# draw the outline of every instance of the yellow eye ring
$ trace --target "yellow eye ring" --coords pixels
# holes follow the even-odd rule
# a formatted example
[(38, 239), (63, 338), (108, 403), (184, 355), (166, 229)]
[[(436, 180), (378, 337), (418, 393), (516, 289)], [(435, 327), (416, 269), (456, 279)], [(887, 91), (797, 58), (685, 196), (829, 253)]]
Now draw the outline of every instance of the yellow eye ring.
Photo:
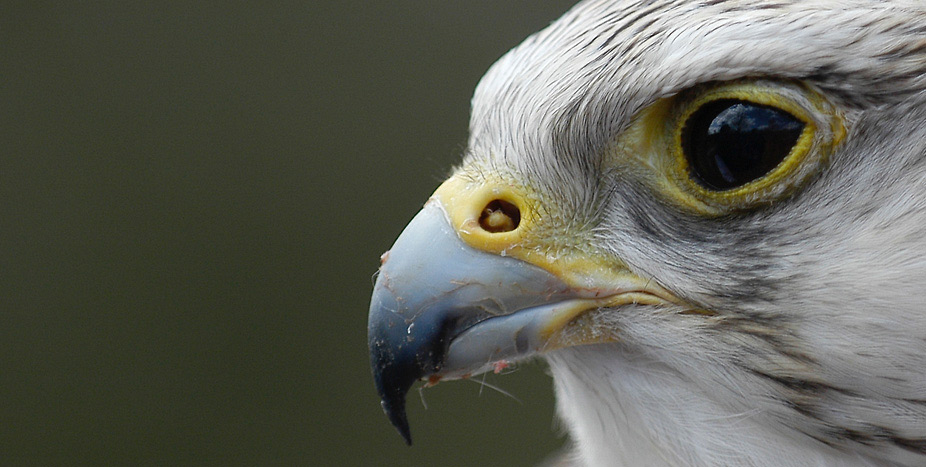
[[(668, 143), (671, 161), (667, 165), (670, 184), (676, 197), (700, 212), (718, 214), (748, 209), (783, 198), (805, 183), (825, 165), (834, 148), (845, 135), (842, 120), (833, 107), (818, 92), (797, 83), (756, 80), (746, 80), (697, 86), (673, 98), (669, 121), (670, 137)], [(758, 174), (754, 179), (718, 189), (700, 181), (690, 161), (684, 134), (689, 121), (703, 108), (719, 102), (740, 103), (782, 116), (793, 117), (792, 121), (803, 125), (786, 154), (763, 174)]]

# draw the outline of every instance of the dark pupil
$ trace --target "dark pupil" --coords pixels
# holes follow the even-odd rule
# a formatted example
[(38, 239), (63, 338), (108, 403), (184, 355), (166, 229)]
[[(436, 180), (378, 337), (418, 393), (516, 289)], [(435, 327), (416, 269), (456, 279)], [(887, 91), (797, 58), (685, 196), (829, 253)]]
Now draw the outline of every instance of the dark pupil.
[(706, 104), (696, 111), (685, 124), (682, 140), (683, 148), (690, 167), (692, 178), (706, 188), (720, 191), (735, 188), (757, 179), (770, 172), (788, 155), (803, 131), (805, 124), (790, 114), (775, 108), (732, 99), (723, 99)]

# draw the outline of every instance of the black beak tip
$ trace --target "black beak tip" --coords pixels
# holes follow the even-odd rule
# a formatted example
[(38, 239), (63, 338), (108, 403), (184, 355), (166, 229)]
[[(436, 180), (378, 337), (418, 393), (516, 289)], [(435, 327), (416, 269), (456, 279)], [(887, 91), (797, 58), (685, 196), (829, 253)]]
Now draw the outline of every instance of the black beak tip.
[(397, 430), (404, 440), (407, 445), (411, 447), (412, 443), (409, 425), (405, 408), (405, 401), (403, 398), (389, 402), (385, 399), (380, 402), (385, 413), (392, 424)]
[(408, 445), (412, 445), (409, 424), (406, 412), (406, 395), (416, 380), (420, 378), (426, 374), (425, 370), (419, 366), (412, 347), (405, 342), (404, 331), (400, 333), (396, 329), (403, 330), (404, 326), (400, 327), (392, 323), (391, 327), (388, 323), (384, 326), (375, 326), (370, 335), (370, 341), (371, 361), (375, 386), (380, 399), (383, 410), (390, 422), (398, 431)]
[(408, 445), (412, 444), (409, 425), (406, 412), (406, 395), (415, 382), (438, 371), (449, 341), (446, 337), (454, 328), (455, 320), (452, 313), (442, 310), (422, 314), (415, 319), (413, 327), (408, 324), (402, 316), (391, 311), (398, 308), (398, 304), (394, 301), (382, 305), (382, 295), (374, 295), (369, 331), (369, 347), (374, 381), (383, 409), (389, 420), (398, 431)]
[(377, 391), (381, 399), (381, 405), (385, 414), (391, 423), (398, 431), (408, 446), (412, 444), (409, 424), (406, 412), (406, 395), (414, 382), (421, 375), (412, 368), (405, 368), (394, 365), (394, 362), (383, 361), (374, 357), (374, 367), (374, 378)]

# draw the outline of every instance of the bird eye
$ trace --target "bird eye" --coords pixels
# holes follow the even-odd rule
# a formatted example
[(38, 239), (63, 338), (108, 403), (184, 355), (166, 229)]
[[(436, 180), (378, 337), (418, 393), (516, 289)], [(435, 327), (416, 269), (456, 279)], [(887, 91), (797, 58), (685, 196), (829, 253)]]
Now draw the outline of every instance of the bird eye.
[(738, 99), (720, 99), (703, 104), (688, 117), (682, 130), (682, 150), (687, 161), (691, 178), (706, 189), (714, 191), (730, 190), (759, 179), (772, 171), (783, 162), (797, 144), (806, 125), (803, 121), (783, 110)]
[(807, 84), (795, 81), (746, 78), (734, 81), (702, 83), (656, 101), (637, 114), (615, 144), (613, 164), (625, 164), (626, 172), (649, 178), (648, 182), (669, 201), (698, 214), (712, 216), (763, 208), (796, 193), (827, 165), (830, 155), (845, 136), (844, 117), (823, 93)]

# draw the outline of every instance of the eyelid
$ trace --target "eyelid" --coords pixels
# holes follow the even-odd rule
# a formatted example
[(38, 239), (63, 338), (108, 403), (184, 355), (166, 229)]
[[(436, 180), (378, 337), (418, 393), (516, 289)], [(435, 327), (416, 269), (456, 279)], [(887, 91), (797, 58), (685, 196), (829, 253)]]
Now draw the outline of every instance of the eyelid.
[[(797, 150), (799, 137), (806, 134), (807, 122), (775, 106), (767, 106), (744, 100), (723, 98), (709, 101), (699, 106), (683, 123), (680, 129), (681, 138), (680, 149), (689, 177), (703, 188), (715, 193), (731, 191), (771, 175)], [(743, 152), (746, 147), (756, 152)]]
[[(743, 196), (763, 190), (779, 181), (794, 169), (794, 165), (800, 163), (810, 150), (816, 130), (816, 126), (803, 109), (786, 102), (774, 102), (772, 98), (766, 95), (741, 96), (740, 93), (724, 92), (703, 96), (690, 105), (679, 119), (674, 132), (674, 139), (673, 148), (676, 154), (677, 171), (684, 174), (690, 185), (689, 189), (697, 192), (700, 197), (709, 199), (716, 202), (734, 202)], [(758, 179), (735, 188), (721, 191), (712, 190), (698, 184), (691, 179), (689, 165), (685, 155), (682, 139), (683, 129), (686, 121), (702, 106), (720, 99), (739, 99), (770, 107), (778, 108), (792, 115), (806, 124), (801, 134), (789, 153), (775, 169)]]
[[(671, 98), (667, 140), (667, 161), (662, 167), (667, 173), (668, 183), (662, 186), (667, 188), (669, 197), (702, 214), (719, 215), (740, 210), (744, 210), (788, 196), (805, 183), (827, 163), (828, 158), (845, 133), (841, 117), (822, 95), (799, 83), (762, 80), (744, 80), (697, 86)], [(685, 123), (701, 106), (723, 99), (740, 100), (778, 109), (790, 114), (806, 125), (789, 153), (776, 168), (757, 179), (734, 188), (719, 191), (706, 188), (692, 178), (683, 145), (682, 134)]]

